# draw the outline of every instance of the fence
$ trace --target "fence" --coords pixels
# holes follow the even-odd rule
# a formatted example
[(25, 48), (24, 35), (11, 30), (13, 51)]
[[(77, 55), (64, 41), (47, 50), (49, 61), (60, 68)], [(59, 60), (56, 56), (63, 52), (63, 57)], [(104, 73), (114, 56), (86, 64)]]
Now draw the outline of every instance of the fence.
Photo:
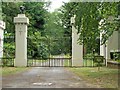
[(6, 66), (9, 67), (13, 67), (14, 65), (14, 58), (2, 58), (0, 59), (1, 61), (1, 65), (2, 67)]
[(83, 59), (83, 66), (86, 67), (95, 67), (99, 65), (97, 64), (102, 64), (100, 65), (105, 66), (105, 60), (103, 56), (85, 56)]
[(26, 65), (31, 66), (36, 67), (34, 66), (41, 67), (71, 67), (72, 66), (72, 62), (71, 58), (48, 58), (44, 59), (28, 59), (28, 64)]

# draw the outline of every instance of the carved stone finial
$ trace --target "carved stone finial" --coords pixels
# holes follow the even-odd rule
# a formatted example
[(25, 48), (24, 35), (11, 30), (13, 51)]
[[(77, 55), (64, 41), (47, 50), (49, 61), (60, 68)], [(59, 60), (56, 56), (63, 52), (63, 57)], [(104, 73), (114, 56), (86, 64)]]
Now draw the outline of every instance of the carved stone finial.
[(20, 13), (23, 14), (25, 13), (25, 7), (21, 5), (20, 8)]

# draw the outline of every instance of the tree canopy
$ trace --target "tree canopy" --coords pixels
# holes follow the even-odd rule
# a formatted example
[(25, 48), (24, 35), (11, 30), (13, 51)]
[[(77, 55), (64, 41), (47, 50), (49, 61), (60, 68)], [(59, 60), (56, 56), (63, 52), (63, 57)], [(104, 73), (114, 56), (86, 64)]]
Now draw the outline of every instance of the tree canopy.
[[(63, 5), (60, 11), (62, 12), (63, 18), (62, 16), (63, 25), (65, 25), (66, 29), (67, 27), (69, 32), (71, 28), (70, 22), (70, 18), (74, 15), (76, 15), (76, 19), (75, 26), (78, 30), (79, 35), (80, 34), (79, 41), (80, 45), (82, 42), (90, 51), (99, 47), (99, 42), (100, 32), (102, 32), (104, 31), (102, 43), (105, 44), (108, 39), (110, 35), (111, 35), (113, 31), (117, 29), (118, 25), (118, 22), (113, 20), (111, 21), (109, 20), (111, 15), (113, 18), (117, 18), (118, 16), (118, 6), (119, 2), (72, 2), (68, 3), (65, 3), (65, 5)], [(102, 23), (101, 20), (103, 21)], [(100, 25), (100, 21), (101, 23)]]

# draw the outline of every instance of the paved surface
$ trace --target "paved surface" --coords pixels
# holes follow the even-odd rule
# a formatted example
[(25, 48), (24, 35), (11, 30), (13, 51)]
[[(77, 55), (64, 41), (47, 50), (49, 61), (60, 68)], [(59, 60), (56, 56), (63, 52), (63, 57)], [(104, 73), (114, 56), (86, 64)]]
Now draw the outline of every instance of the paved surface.
[(8, 76), (4, 76), (2, 79), (2, 87), (5, 88), (96, 88), (96, 86), (89, 84), (71, 72), (66, 69), (62, 67), (33, 67), (33, 68), (27, 71), (22, 73), (18, 73), (13, 75)]

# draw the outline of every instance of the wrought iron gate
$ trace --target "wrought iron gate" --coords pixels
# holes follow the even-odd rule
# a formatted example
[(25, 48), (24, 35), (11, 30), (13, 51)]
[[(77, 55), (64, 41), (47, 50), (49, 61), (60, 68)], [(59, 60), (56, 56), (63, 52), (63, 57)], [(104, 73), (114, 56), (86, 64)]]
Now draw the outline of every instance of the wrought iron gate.
[(3, 38), (4, 43), (3, 47), (0, 48), (4, 48), (2, 49), (4, 50), (0, 51), (1, 54), (3, 51), (3, 57), (0, 57), (1, 65), (2, 66), (11, 66), (9, 67), (14, 66), (15, 50), (15, 36), (13, 35), (9, 35), (9, 33), (5, 34), (4, 35), (4, 40)]
[[(71, 51), (72, 47), (71, 49), (71, 37), (63, 37), (62, 39), (58, 38), (52, 39), (54, 38), (48, 38), (42, 37), (44, 38), (40, 38), (36, 40), (37, 39), (28, 38), (28, 60), (27, 64), (28, 66), (39, 67), (70, 67), (72, 66)], [(35, 46), (36, 42), (38, 45)], [(58, 40), (62, 40), (60, 41), (58, 43)], [(63, 47), (68, 47), (66, 48), (61, 48)], [(70, 53), (69, 54), (69, 55), (66, 54)], [(35, 47), (37, 46), (38, 48)]]

